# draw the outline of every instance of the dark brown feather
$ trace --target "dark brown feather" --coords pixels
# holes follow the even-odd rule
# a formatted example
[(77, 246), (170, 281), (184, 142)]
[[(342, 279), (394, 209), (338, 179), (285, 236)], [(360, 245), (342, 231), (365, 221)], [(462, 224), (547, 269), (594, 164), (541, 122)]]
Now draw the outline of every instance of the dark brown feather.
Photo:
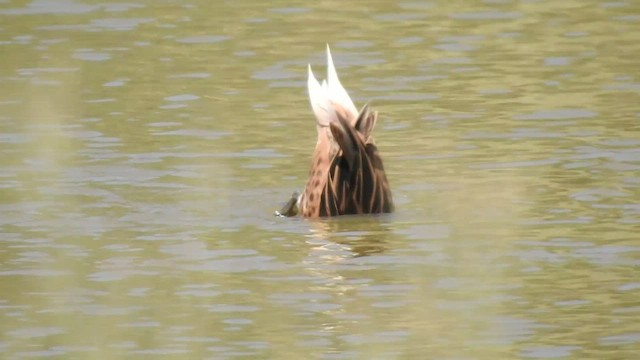
[(353, 126), (343, 117), (338, 117), (339, 123), (331, 123), (331, 130), (340, 150), (331, 163), (328, 174), (328, 178), (322, 193), (320, 207), (320, 216), (332, 216), (350, 214), (383, 213), (393, 212), (394, 208), (391, 194), (381, 158), (375, 145), (367, 142), (376, 119), (376, 113), (368, 112), (368, 106), (365, 106)]

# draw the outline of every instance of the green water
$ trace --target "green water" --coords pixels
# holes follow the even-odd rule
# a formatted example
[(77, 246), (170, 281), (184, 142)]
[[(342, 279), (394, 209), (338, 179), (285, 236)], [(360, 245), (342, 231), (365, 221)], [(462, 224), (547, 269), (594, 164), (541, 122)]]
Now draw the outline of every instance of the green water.
[[(636, 1), (420, 1), (322, 2), (159, 1), (117, 2), (46, 0), (26, 1), (0, 0), (0, 358), (120, 359), (124, 358), (423, 359), (635, 359), (640, 351), (640, 6)], [(330, 43), (341, 80), (359, 107), (369, 100), (380, 115), (375, 133), (398, 211), (381, 217), (350, 217), (313, 221), (272, 216), (305, 181), (315, 140), (315, 123), (306, 95), (306, 65), (323, 73), (325, 43)]]

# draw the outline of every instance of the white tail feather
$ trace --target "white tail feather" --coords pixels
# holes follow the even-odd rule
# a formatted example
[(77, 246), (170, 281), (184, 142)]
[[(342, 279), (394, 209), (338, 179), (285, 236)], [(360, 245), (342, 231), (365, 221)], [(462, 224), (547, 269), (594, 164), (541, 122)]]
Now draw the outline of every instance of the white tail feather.
[(310, 64), (308, 70), (308, 89), (311, 106), (317, 120), (318, 125), (323, 126), (327, 126), (332, 122), (338, 121), (337, 116), (338, 113), (345, 117), (351, 121), (355, 121), (358, 115), (357, 110), (353, 102), (339, 80), (330, 52), (329, 46), (327, 44), (327, 79), (320, 84), (313, 74)]
[(328, 90), (331, 95), (331, 100), (344, 109), (350, 117), (354, 119), (358, 117), (358, 112), (352, 100), (345, 89), (342, 85), (338, 77), (332, 58), (329, 46), (327, 43), (327, 80)]
[(332, 106), (330, 105), (330, 101), (325, 80), (321, 85), (314, 76), (310, 64), (308, 67), (308, 89), (311, 106), (319, 126), (328, 126), (331, 121), (337, 120), (337, 116)]

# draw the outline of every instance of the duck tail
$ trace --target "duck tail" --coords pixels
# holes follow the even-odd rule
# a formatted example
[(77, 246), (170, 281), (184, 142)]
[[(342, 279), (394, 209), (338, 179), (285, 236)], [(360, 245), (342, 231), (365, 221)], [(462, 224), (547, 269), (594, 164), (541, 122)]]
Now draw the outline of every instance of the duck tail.
[(357, 110), (353, 102), (347, 92), (342, 85), (338, 77), (332, 58), (329, 46), (327, 43), (327, 79), (320, 83), (313, 74), (310, 64), (308, 67), (308, 90), (310, 102), (318, 125), (325, 127), (338, 121), (338, 115), (350, 121), (355, 121), (358, 116)]

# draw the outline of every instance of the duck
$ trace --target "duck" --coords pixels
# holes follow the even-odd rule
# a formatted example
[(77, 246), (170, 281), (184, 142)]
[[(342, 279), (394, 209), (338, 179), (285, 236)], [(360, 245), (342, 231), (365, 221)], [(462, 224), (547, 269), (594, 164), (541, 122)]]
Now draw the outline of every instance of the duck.
[(289, 200), (281, 210), (275, 213), (281, 216), (301, 216), (307, 218), (333, 217), (343, 215), (392, 213), (394, 209), (391, 190), (386, 175), (380, 153), (372, 135), (378, 116), (378, 112), (371, 110), (368, 102), (358, 111), (347, 91), (342, 85), (336, 71), (328, 43), (326, 48), (327, 62), (327, 78), (320, 83), (314, 75), (310, 63), (308, 67), (307, 89), (312, 111), (316, 119), (317, 140), (312, 156), (312, 163), (304, 190), (300, 193), (294, 192)]

